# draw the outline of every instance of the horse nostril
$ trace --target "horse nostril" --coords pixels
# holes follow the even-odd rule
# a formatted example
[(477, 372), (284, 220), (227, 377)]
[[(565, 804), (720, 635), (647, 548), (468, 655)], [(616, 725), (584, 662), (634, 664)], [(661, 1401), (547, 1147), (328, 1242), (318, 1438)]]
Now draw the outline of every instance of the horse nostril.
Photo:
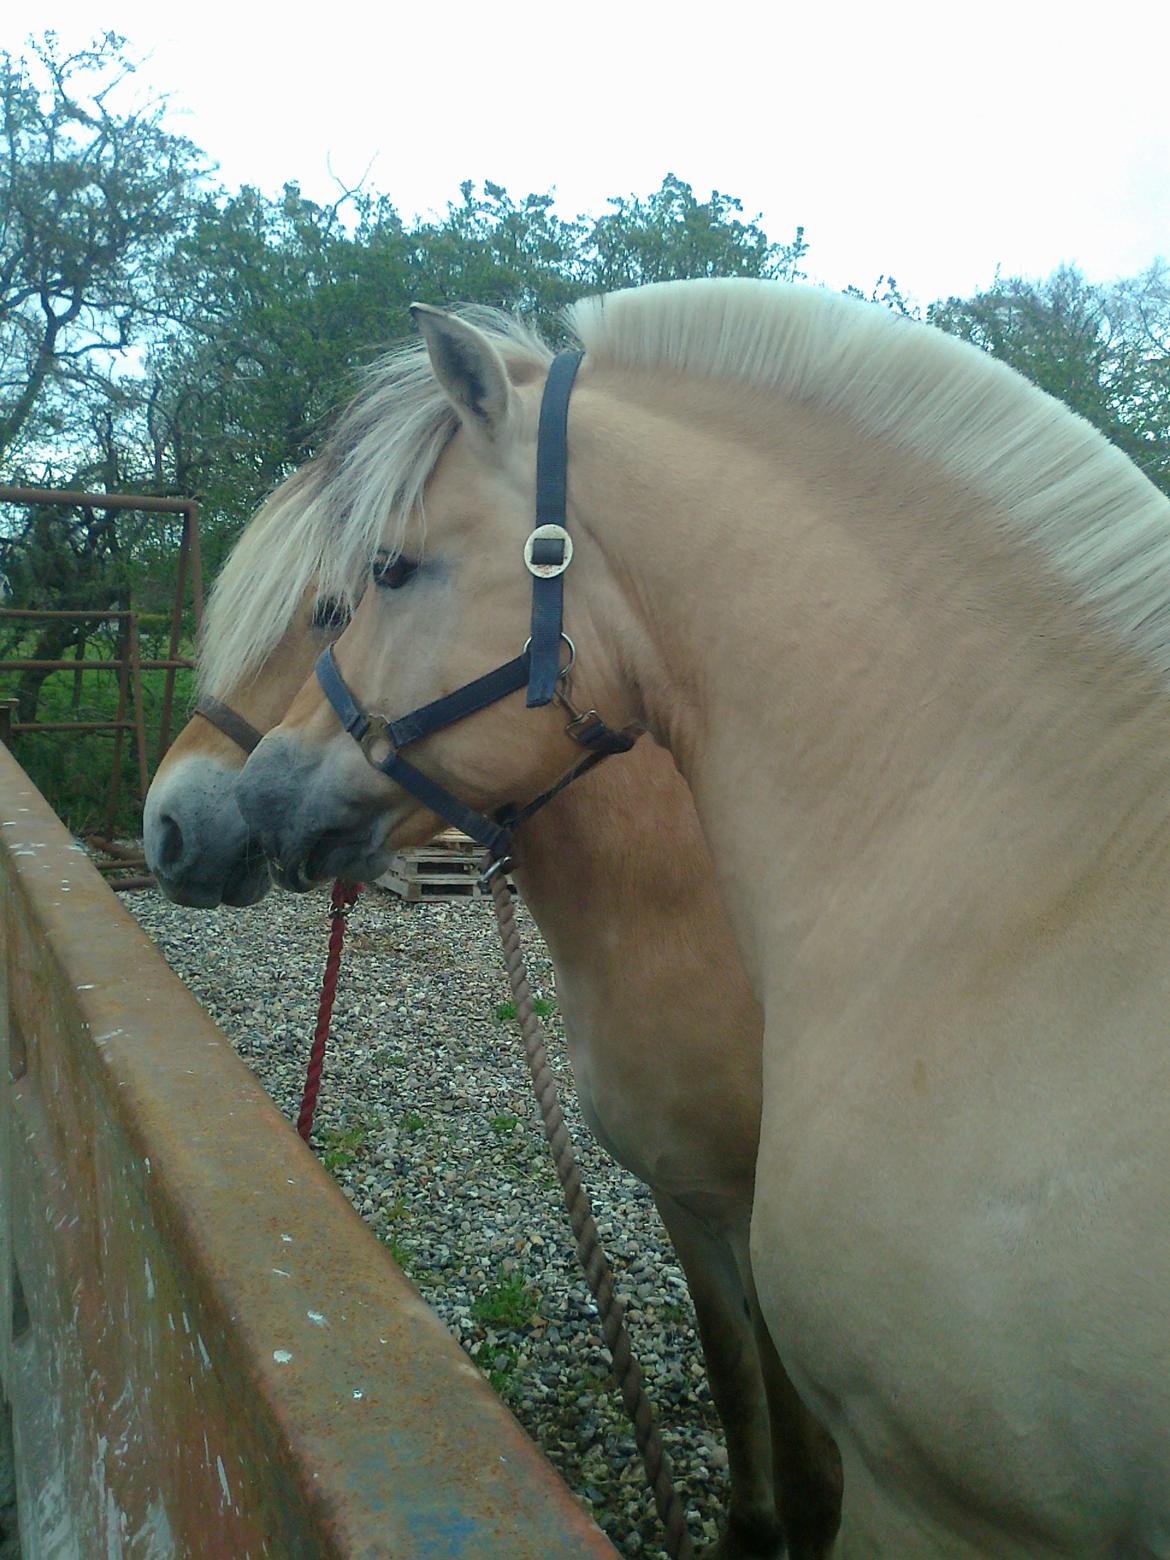
[(167, 813), (159, 816), (158, 825), (160, 835), (158, 849), (158, 867), (163, 870), (173, 869), (182, 858), (184, 842), (182, 829), (176, 819)]

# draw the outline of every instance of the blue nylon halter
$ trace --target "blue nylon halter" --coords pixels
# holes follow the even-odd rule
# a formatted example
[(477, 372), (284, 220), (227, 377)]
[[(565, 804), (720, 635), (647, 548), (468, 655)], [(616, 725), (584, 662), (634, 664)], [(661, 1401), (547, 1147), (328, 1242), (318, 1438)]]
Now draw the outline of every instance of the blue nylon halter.
[[(567, 351), (557, 355), (550, 368), (542, 398), (538, 429), (536, 472), (536, 524), (565, 526), (567, 485), (567, 425), (569, 401), (582, 353)], [(530, 648), (532, 661), (527, 694), (527, 707), (543, 706), (552, 700), (560, 672), (560, 652), (563, 618), (563, 572), (547, 579), (534, 574), (533, 581)], [(533, 562), (541, 564), (561, 564), (564, 560), (562, 539), (546, 538), (533, 541)]]
[[(613, 731), (593, 710), (573, 718), (565, 730), (588, 751), (585, 758), (553, 787), (522, 810), (506, 809), (497, 820), (475, 811), (401, 757), (399, 749), (488, 706), (527, 685), (527, 706), (538, 707), (553, 701), (561, 675), (560, 650), (563, 639), (563, 569), (549, 578), (534, 572), (530, 639), (521, 655), (444, 696), (393, 721), (369, 714), (356, 703), (337, 666), (331, 645), (323, 651), (314, 668), (320, 686), (346, 732), (359, 742), (371, 764), (429, 808), (489, 850), (498, 862), (509, 854), (512, 829), (604, 756), (631, 748), (634, 739), (629, 733)], [(536, 516), (539, 525), (565, 526), (568, 404), (582, 353), (564, 352), (555, 357), (546, 381), (538, 426)], [(564, 539), (534, 536), (529, 542), (533, 564), (564, 566)], [(372, 750), (383, 742), (390, 750), (378, 759)]]

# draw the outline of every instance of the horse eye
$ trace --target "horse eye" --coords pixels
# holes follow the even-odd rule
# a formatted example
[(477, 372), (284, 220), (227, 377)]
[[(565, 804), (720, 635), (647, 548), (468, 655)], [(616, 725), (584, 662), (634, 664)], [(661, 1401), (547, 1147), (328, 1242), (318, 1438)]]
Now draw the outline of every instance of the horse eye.
[(347, 624), (352, 614), (347, 604), (339, 599), (326, 597), (318, 599), (314, 606), (311, 618), (311, 627), (316, 628), (341, 628)]
[(378, 554), (373, 567), (373, 580), (378, 587), (386, 589), (400, 589), (417, 573), (418, 563), (401, 555), (387, 562), (384, 554)]

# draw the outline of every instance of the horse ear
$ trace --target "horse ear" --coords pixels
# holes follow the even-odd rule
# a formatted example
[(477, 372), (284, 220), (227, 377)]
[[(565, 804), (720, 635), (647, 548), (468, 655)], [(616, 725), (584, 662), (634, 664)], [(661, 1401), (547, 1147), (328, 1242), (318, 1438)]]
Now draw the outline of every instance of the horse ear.
[(490, 441), (497, 440), (506, 427), (515, 397), (503, 359), (486, 334), (460, 318), (424, 304), (411, 304), (410, 312), (424, 340), (435, 375), (451, 400), (465, 427), (481, 433)]

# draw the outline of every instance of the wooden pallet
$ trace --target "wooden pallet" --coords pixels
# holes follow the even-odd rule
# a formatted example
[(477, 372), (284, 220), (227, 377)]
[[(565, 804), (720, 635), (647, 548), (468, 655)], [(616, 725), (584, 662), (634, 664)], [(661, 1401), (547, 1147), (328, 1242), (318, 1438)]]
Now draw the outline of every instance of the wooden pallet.
[(424, 847), (409, 848), (395, 854), (387, 871), (375, 883), (410, 902), (483, 897), (487, 893), (478, 882), (482, 868), (482, 851), (469, 837), (451, 828)]

